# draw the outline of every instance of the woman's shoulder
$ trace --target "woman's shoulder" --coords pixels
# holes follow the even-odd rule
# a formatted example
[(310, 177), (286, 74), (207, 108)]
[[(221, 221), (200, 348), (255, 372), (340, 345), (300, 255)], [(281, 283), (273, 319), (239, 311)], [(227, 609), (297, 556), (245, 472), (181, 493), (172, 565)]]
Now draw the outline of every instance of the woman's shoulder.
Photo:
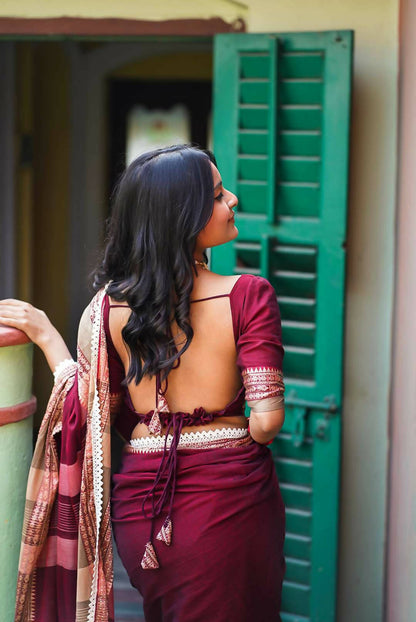
[(258, 321), (266, 321), (269, 316), (276, 317), (280, 317), (278, 307), (276, 293), (270, 282), (265, 278), (261, 276), (245, 273), (238, 279), (233, 288), (230, 295), (230, 300), (233, 316), (235, 335), (238, 336), (248, 330), (249, 326), (254, 327)]
[(229, 295), (240, 275), (223, 275), (209, 271), (200, 276), (194, 280), (194, 286), (190, 297), (191, 301), (220, 297)]
[(273, 289), (273, 288), (269, 281), (264, 277), (248, 273), (229, 275), (222, 275), (211, 271), (209, 279), (210, 283), (208, 289), (217, 290), (222, 293), (227, 294), (231, 294), (238, 290), (238, 291), (265, 289)]
[(246, 298), (247, 296), (251, 298), (259, 296), (265, 296), (276, 295), (273, 287), (267, 279), (261, 276), (245, 273), (237, 278), (231, 291), (232, 295)]

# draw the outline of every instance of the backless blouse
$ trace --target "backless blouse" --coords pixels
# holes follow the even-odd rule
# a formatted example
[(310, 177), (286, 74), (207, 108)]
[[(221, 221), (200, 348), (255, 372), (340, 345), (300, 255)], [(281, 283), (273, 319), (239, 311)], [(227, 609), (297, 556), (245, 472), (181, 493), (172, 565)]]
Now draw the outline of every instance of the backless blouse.
[[(284, 391), (282, 368), (284, 352), (281, 340), (281, 319), (275, 291), (269, 282), (264, 278), (244, 273), (235, 283), (230, 293), (190, 301), (195, 303), (214, 298), (229, 297), (237, 356), (237, 362), (242, 378), (242, 385), (234, 399), (218, 411), (207, 413), (203, 407), (196, 407), (192, 413), (179, 412), (171, 413), (162, 392), (159, 378), (156, 379), (156, 408), (146, 413), (139, 413), (135, 410), (127, 387), (122, 384), (125, 377), (124, 367), (111, 338), (109, 323), (110, 307), (126, 305), (111, 305), (107, 295), (104, 302), (104, 329), (106, 334), (111, 395), (123, 394), (123, 403), (114, 425), (118, 432), (126, 439), (130, 439), (133, 430), (138, 422), (146, 423), (151, 431), (158, 433), (161, 425), (168, 425), (172, 418), (181, 422), (180, 427), (207, 423), (218, 417), (244, 415), (245, 401), (264, 399), (281, 395)], [(155, 412), (158, 419), (155, 424)]]

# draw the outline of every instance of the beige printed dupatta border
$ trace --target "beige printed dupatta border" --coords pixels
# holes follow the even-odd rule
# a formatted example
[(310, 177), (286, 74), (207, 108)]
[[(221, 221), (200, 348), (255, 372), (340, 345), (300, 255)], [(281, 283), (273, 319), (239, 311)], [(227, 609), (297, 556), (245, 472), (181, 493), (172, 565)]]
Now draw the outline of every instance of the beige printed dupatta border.
[[(82, 316), (78, 332), (77, 361), (64, 369), (54, 386), (40, 430), (29, 474), (18, 575), (15, 622), (40, 622), (36, 617), (37, 569), (41, 566), (55, 566), (59, 557), (59, 544), (65, 553), (65, 567), (77, 571), (76, 622), (107, 622), (114, 618), (112, 545), (110, 512), (111, 442), (110, 432), (111, 424), (108, 363), (103, 317), (104, 288), (96, 294)], [(62, 465), (59, 461), (56, 434), (62, 431), (64, 401), (77, 377), (78, 393), (85, 433), (85, 448), (81, 455), (79, 465)], [(59, 542), (60, 536), (51, 536), (48, 532), (54, 503), (59, 495), (60, 488), (74, 496), (80, 493), (78, 539), (71, 550), (67, 540)]]

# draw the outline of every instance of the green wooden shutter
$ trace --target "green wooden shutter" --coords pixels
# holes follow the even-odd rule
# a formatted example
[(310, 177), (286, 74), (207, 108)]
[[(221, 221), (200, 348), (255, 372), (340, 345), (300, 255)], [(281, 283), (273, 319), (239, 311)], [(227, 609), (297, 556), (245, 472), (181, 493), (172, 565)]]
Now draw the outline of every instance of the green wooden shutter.
[(234, 242), (212, 250), (212, 268), (223, 274), (251, 273), (266, 276), (275, 287), (282, 315), (282, 330), (285, 349), (286, 419), (284, 427), (272, 448), (287, 513), (285, 553), (287, 564), (281, 614), (284, 621), (335, 621), (336, 594), (343, 344), (345, 250), (352, 43), (352, 32), (338, 32), (279, 34), (219, 34), (215, 40), (214, 83), (214, 149), (224, 184), (239, 197), (237, 224), (240, 234)]

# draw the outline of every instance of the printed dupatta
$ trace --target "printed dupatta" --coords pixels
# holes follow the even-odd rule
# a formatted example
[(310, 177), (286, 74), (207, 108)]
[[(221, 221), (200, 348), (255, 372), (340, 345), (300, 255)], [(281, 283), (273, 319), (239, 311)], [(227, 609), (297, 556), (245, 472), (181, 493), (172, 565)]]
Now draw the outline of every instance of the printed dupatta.
[(110, 430), (111, 423), (108, 362), (102, 310), (105, 293), (104, 289), (97, 293), (83, 314), (79, 328), (77, 350), (77, 361), (67, 366), (57, 378), (41, 426), (29, 474), (17, 584), (15, 622), (110, 622), (114, 621), (112, 544), (110, 510), (111, 444)]

